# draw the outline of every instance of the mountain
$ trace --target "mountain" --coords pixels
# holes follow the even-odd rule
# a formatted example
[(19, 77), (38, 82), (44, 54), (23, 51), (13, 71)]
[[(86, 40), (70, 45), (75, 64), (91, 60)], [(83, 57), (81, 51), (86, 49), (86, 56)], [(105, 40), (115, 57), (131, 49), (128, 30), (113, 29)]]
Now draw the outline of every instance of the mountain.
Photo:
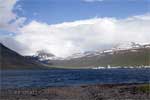
[(50, 53), (45, 50), (40, 50), (38, 51), (37, 51), (35, 55), (32, 57), (34, 57), (41, 61), (50, 60), (62, 59), (60, 57), (56, 57), (54, 54)]
[(121, 46), (119, 45), (118, 47), (107, 50), (101, 51), (92, 51), (81, 53), (74, 54), (71, 56), (63, 60), (49, 60), (48, 62), (52, 64), (54, 66), (62, 66), (68, 68), (72, 67), (73, 68), (79, 68), (83, 67), (83, 68), (87, 67), (89, 68), (93, 67), (102, 66), (107, 67), (108, 65), (113, 66), (122, 66), (120, 67), (131, 66), (135, 67), (142, 66), (150, 66), (150, 44), (145, 45), (133, 44), (132, 42), (132, 46), (124, 46), (126, 47), (125, 49), (123, 45)]
[(150, 44), (142, 45), (137, 43), (131, 42), (129, 43), (122, 43), (115, 45), (110, 49), (101, 50), (89, 51), (84, 52), (80, 53), (76, 53), (66, 58), (66, 59), (70, 60), (69, 59), (79, 58), (86, 57), (90, 57), (100, 55), (107, 53), (112, 54), (115, 52), (121, 51), (124, 50), (136, 49), (143, 48), (148, 48), (150, 45)]
[(0, 42), (0, 66), (1, 64), (0, 69), (43, 69), (47, 68), (45, 65), (35, 60), (29, 59), (26, 57), (22, 56), (14, 51), (6, 47), (2, 44)]
[(88, 51), (86, 52), (73, 54), (73, 55), (66, 58), (60, 58), (44, 50), (41, 50), (36, 53), (36, 55), (32, 56), (22, 56), (14, 51), (6, 47), (2, 44), (0, 44), (0, 64), (1, 69), (43, 69), (48, 68), (45, 66), (48, 66), (52, 68), (56, 67), (65, 68), (94, 68), (100, 66), (104, 67), (111, 66), (122, 66), (120, 67), (129, 66), (137, 67), (140, 66), (150, 66), (150, 44), (145, 45), (141, 45), (133, 43), (131, 44), (133, 45), (118, 45), (115, 47), (111, 49), (101, 51), (101, 50), (92, 51)]

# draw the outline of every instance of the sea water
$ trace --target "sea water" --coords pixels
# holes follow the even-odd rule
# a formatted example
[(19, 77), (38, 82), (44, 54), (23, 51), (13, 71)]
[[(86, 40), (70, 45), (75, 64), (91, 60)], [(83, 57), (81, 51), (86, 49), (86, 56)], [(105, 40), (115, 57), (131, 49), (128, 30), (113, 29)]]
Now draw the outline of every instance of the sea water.
[(144, 69), (97, 69), (99, 70), (93, 69), (60, 69), (42, 70), (1, 70), (0, 73), (0, 84), (1, 88), (22, 88), (29, 87), (27, 88), (40, 87), (59, 86), (69, 86), (80, 85), (99, 84), (111, 84), (130, 83), (150, 83), (150, 69), (146, 68), (148, 69), (142, 68)]

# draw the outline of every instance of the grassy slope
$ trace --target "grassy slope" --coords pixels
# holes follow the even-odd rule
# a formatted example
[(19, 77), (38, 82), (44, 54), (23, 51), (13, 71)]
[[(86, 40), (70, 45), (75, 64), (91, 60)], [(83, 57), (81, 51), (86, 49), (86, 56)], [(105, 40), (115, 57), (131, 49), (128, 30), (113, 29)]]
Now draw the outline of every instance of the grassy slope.
[[(150, 58), (149, 60), (150, 54), (150, 49), (139, 49), (138, 52), (130, 52), (120, 53), (112, 55), (107, 56), (102, 58), (100, 61), (102, 64), (102, 65), (106, 66), (104, 65), (110, 64), (112, 66), (138, 66), (143, 65), (147, 66), (145, 65), (150, 65)], [(104, 63), (102, 62), (105, 61)]]
[(60, 67), (58, 66), (65, 68), (85, 68), (85, 67), (87, 68), (95, 66), (108, 66), (106, 65), (115, 66), (139, 66), (143, 65), (146, 66), (150, 66), (150, 48), (140, 48), (142, 49), (137, 49), (137, 51), (136, 52), (130, 51), (122, 51), (124, 52), (120, 51), (113, 54), (114, 55), (109, 54), (105, 54), (101, 56), (97, 56), (86, 58), (78, 58), (70, 60), (62, 61), (51, 61), (52, 64), (53, 62), (53, 66), (57, 66)]

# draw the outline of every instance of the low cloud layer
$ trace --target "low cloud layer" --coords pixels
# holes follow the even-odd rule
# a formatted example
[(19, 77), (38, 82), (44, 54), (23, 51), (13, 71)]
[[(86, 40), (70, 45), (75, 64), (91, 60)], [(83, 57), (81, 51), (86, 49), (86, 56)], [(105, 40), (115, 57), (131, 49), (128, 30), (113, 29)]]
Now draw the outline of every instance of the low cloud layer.
[(135, 16), (124, 19), (106, 18), (96, 18), (71, 22), (65, 22), (60, 24), (50, 25), (46, 24), (48, 23), (42, 23), (37, 21), (33, 21), (27, 25), (19, 29), (20, 33), (15, 36), (15, 41), (17, 41), (22, 44), (23, 44), (29, 48), (25, 49), (24, 50), (24, 51), (19, 51), (24, 54), (25, 51), (27, 54), (33, 54), (37, 51), (43, 49), (44, 49), (56, 55), (56, 56), (65, 57), (77, 52), (79, 52), (91, 50), (102, 49), (110, 47), (113, 45), (120, 43), (129, 42), (146, 43), (150, 43), (150, 27), (149, 29), (150, 23), (150, 14), (144, 14), (146, 15)]

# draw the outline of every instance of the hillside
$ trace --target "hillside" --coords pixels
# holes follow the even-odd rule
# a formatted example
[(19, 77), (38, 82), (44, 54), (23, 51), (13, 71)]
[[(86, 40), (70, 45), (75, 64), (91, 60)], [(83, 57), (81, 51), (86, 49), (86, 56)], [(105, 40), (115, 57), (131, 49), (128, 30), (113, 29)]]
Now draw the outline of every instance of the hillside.
[(9, 49), (10, 48), (5, 47), (4, 45), (0, 43), (0, 69), (44, 69), (48, 67), (46, 67), (42, 64), (34, 60), (29, 59), (23, 56), (22, 56), (14, 51)]
[(39, 54), (36, 56), (25, 56), (27, 57), (22, 56), (14, 51), (13, 51), (1, 44), (0, 45), (0, 64), (1, 69), (43, 69), (48, 68), (45, 66), (49, 66), (51, 68), (59, 67), (62, 68), (92, 68), (100, 66), (107, 67), (108, 65), (113, 66), (120, 66), (122, 67), (127, 66), (131, 66), (135, 67), (140, 66), (150, 66), (150, 49), (149, 45), (136, 48), (125, 49), (113, 50), (106, 50), (102, 52), (96, 52), (90, 51), (92, 52), (86, 52), (82, 54), (76, 54), (69, 58), (63, 59), (56, 57), (52, 54), (46, 53), (44, 51), (40, 52), (40, 56)]
[(128, 66), (150, 66), (150, 48), (137, 48), (133, 49), (119, 50), (116, 51), (110, 52), (105, 52), (95, 55), (86, 56), (75, 58), (64, 60), (49, 60), (49, 64), (50, 63), (56, 66), (73, 67), (73, 68), (78, 67), (76, 68), (81, 67), (92, 67), (103, 66), (105, 67), (109, 65), (112, 66), (123, 66), (121, 67)]

